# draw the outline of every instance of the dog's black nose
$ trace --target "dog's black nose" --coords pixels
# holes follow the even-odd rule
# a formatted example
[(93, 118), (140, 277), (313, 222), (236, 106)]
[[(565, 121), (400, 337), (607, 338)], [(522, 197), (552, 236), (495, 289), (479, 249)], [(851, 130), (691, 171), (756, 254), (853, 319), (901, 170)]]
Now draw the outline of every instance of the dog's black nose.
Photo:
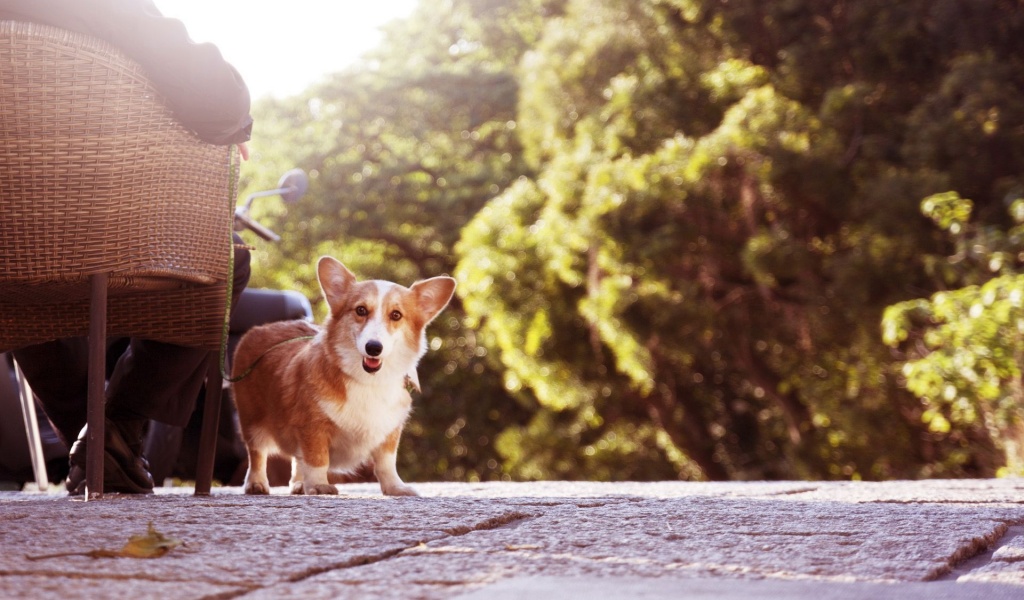
[(367, 354), (373, 357), (379, 356), (383, 349), (382, 343), (376, 340), (371, 340), (366, 343), (365, 348)]

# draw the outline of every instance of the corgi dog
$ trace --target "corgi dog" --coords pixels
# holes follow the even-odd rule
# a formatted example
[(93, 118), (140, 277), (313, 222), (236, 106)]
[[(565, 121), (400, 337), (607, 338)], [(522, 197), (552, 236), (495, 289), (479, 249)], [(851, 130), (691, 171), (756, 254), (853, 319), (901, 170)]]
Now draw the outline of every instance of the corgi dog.
[(266, 472), (267, 456), (277, 454), (292, 457), (291, 493), (296, 494), (338, 494), (337, 488), (328, 481), (328, 472), (349, 472), (371, 461), (384, 495), (401, 496), (419, 495), (396, 472), (396, 455), (401, 433), (411, 409), (410, 385), (419, 391), (417, 363), (427, 349), (425, 327), (448, 305), (456, 285), (454, 278), (440, 276), (420, 281), (408, 288), (381, 280), (359, 281), (339, 260), (324, 256), (318, 261), (318, 283), (331, 312), (321, 328), (305, 321), (276, 322), (252, 329), (241, 338), (233, 360), (234, 399), (249, 462), (243, 489), (248, 494), (268, 494), (271, 490)]

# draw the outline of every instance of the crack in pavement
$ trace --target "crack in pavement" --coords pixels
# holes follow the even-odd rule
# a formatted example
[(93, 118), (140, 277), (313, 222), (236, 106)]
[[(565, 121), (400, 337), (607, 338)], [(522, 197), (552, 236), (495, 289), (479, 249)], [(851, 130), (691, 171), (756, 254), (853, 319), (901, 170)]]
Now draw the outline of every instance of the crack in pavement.
[(478, 531), (486, 531), (513, 524), (528, 518), (536, 518), (539, 514), (516, 512), (509, 513), (491, 518), (471, 526), (460, 526), (442, 530), (451, 536), (455, 537)]
[(259, 586), (242, 582), (232, 582), (214, 581), (204, 578), (184, 580), (180, 578), (159, 577), (136, 573), (125, 574), (111, 573), (104, 573), (98, 574), (49, 570), (2, 570), (0, 574), (0, 578), (9, 577), (38, 577), (50, 579), (66, 579), (80, 581), (122, 581), (126, 582), (145, 581), (158, 584), (162, 583), (167, 584), (204, 583), (213, 587), (232, 588), (223, 592), (204, 596), (202, 600), (214, 600), (235, 598), (259, 589)]
[(350, 557), (345, 560), (325, 565), (317, 566), (295, 573), (288, 577), (272, 584), (263, 586), (254, 586), (204, 597), (203, 600), (230, 600), (285, 583), (293, 584), (327, 572), (364, 566), (383, 562), (409, 551), (417, 549), (429, 542), (433, 542), (453, 537), (459, 537), (475, 532), (486, 531), (517, 524), (525, 519), (536, 518), (538, 514), (515, 511), (496, 516), (471, 525), (459, 526), (440, 530), (445, 535), (437, 535), (377, 552)]
[(752, 538), (763, 537), (813, 537), (824, 536), (847, 537), (859, 537), (863, 534), (860, 532), (837, 530), (817, 530), (811, 531), (783, 530), (763, 531), (736, 529), (735, 534)]
[[(992, 536), (988, 536), (984, 539), (975, 538), (965, 547), (951, 557), (949, 565), (945, 568), (939, 567), (933, 577), (926, 577), (926, 581), (955, 581), (962, 577), (982, 568), (993, 562), (994, 554), (1001, 548), (1008, 545), (1018, 537), (1024, 537), (1024, 522), (1003, 522), (994, 531)], [(1016, 562), (1003, 560), (999, 562)]]
[[(26, 570), (0, 570), (0, 577), (35, 577), (92, 580), (134, 581), (138, 580), (159, 583), (176, 583), (184, 581), (179, 577), (163, 577), (134, 572), (130, 573), (91, 573), (46, 569), (30, 569)], [(205, 583), (218, 586), (229, 586), (244, 587), (248, 584), (234, 582), (228, 583), (221, 581), (214, 581), (204, 578), (190, 579), (186, 581)]]
[(804, 487), (788, 490), (783, 490), (775, 492), (770, 492), (759, 494), (767, 497), (771, 497), (803, 494), (818, 491), (819, 487)]

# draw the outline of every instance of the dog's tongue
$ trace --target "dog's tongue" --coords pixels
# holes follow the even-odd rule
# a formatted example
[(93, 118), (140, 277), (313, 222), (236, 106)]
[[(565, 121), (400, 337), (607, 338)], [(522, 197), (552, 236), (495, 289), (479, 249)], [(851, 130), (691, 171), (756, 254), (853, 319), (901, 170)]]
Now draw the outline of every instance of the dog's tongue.
[(382, 365), (382, 361), (380, 358), (372, 357), (363, 357), (363, 367), (366, 372), (370, 373), (374, 373), (380, 369)]

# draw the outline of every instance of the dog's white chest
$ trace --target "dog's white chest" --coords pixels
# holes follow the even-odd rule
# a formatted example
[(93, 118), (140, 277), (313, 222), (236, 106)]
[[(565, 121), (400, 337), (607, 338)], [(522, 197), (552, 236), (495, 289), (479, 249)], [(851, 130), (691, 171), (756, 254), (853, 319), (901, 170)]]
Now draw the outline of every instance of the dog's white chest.
[(339, 431), (331, 445), (331, 468), (337, 470), (354, 469), (367, 460), (371, 451), (382, 444), (388, 435), (404, 423), (411, 409), (410, 399), (407, 391), (399, 386), (391, 386), (386, 389), (376, 386), (352, 384), (347, 389), (347, 397), (344, 403), (320, 400), (320, 407), (337, 427)]

